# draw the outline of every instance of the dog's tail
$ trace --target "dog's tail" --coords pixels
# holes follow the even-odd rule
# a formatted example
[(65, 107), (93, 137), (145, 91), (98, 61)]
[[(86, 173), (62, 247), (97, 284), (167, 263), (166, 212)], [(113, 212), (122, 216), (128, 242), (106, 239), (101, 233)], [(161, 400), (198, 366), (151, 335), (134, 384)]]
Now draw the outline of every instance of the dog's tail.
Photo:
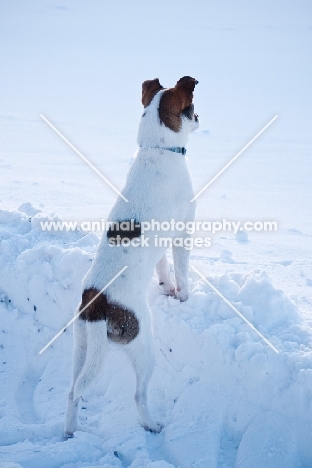
[(85, 391), (96, 378), (101, 370), (108, 347), (107, 328), (106, 320), (101, 320), (94, 322), (86, 322), (87, 340), (87, 347), (86, 360), (74, 386), (74, 400), (83, 395)]

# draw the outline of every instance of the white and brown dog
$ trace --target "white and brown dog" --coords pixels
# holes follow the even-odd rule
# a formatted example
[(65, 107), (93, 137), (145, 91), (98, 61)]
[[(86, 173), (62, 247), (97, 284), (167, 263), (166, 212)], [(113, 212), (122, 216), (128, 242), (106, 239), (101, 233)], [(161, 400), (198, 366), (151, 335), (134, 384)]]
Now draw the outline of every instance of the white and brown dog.
[[(147, 387), (153, 371), (154, 359), (152, 336), (151, 313), (147, 306), (146, 291), (155, 267), (159, 280), (166, 294), (175, 295), (181, 302), (188, 299), (188, 271), (189, 251), (182, 246), (172, 246), (176, 284), (172, 282), (165, 252), (167, 248), (155, 246), (155, 238), (159, 233), (152, 232), (149, 238), (149, 247), (128, 245), (127, 247), (112, 242), (119, 235), (132, 239), (142, 237), (140, 223), (153, 219), (159, 222), (174, 220), (185, 222), (194, 220), (195, 204), (190, 202), (194, 195), (184, 155), (189, 133), (198, 127), (198, 116), (194, 113), (193, 92), (197, 81), (187, 75), (178, 81), (174, 88), (164, 89), (157, 79), (145, 81), (142, 86), (142, 101), (144, 109), (139, 128), (138, 139), (139, 149), (128, 174), (123, 194), (129, 200), (128, 204), (120, 197), (111, 211), (108, 221), (119, 222), (134, 220), (136, 228), (132, 232), (119, 231), (112, 227), (103, 236), (92, 265), (83, 280), (82, 301), (76, 313), (86, 307), (74, 324), (74, 346), (73, 381), (69, 396), (64, 436), (71, 437), (77, 428), (79, 399), (99, 373), (108, 349), (109, 341), (119, 343), (130, 358), (136, 374), (137, 385), (135, 399), (141, 423), (146, 430), (159, 433), (163, 427), (153, 419), (147, 406)], [(94, 300), (101, 290), (124, 266), (129, 266), (109, 287)], [(167, 232), (166, 236), (188, 238), (187, 232)]]

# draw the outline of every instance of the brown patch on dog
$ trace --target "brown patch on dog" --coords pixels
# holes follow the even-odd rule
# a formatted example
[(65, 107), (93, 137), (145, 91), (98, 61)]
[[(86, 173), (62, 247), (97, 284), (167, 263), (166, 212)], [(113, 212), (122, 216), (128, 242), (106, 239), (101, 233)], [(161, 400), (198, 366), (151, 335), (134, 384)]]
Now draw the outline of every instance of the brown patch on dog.
[(190, 120), (192, 120), (194, 116), (194, 106), (192, 103), (191, 105), (185, 108), (182, 112), (182, 114)]
[[(134, 313), (130, 310), (116, 303), (109, 302), (106, 295), (102, 293), (79, 315), (79, 319), (90, 322), (94, 322), (103, 320), (107, 320), (107, 335), (109, 339), (117, 343), (126, 344), (135, 339), (139, 332), (139, 322)], [(78, 311), (80, 311), (85, 308), (90, 301), (100, 292), (94, 288), (90, 288), (83, 291), (81, 304)]]
[(191, 108), (193, 97), (193, 92), (196, 84), (199, 82), (193, 78), (188, 76), (184, 76), (177, 82), (176, 86), (165, 91), (164, 92), (159, 105), (159, 114), (160, 122), (175, 132), (179, 132), (182, 125), (182, 120), (181, 113), (187, 109)]
[(130, 240), (141, 237), (141, 224), (134, 219), (132, 220), (116, 221), (110, 226), (107, 232), (107, 239), (113, 239), (117, 242), (117, 236), (119, 236), (119, 240), (126, 238)]
[(144, 107), (146, 107), (150, 104), (156, 93), (162, 89), (165, 89), (161, 86), (158, 78), (157, 78), (153, 80), (147, 80), (143, 82), (142, 87), (142, 103)]

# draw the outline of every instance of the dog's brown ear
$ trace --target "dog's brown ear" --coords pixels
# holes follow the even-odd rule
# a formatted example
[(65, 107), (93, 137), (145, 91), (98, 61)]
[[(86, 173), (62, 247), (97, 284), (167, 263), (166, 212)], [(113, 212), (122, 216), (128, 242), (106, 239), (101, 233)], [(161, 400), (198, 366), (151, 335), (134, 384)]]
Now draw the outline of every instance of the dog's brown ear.
[(178, 80), (178, 81), (175, 87), (181, 103), (182, 109), (183, 110), (192, 104), (193, 98), (193, 92), (198, 82), (197, 80), (189, 76), (185, 76)]
[(158, 78), (156, 78), (156, 79), (144, 81), (142, 85), (142, 103), (144, 107), (146, 107), (150, 104), (152, 100), (155, 95), (159, 90), (164, 89), (161, 85)]
[(163, 95), (161, 98), (159, 108), (159, 116), (161, 123), (175, 132), (179, 132), (182, 124), (182, 112), (192, 104), (194, 87), (198, 84), (198, 81), (189, 76), (184, 76), (176, 83), (175, 87), (164, 91)]

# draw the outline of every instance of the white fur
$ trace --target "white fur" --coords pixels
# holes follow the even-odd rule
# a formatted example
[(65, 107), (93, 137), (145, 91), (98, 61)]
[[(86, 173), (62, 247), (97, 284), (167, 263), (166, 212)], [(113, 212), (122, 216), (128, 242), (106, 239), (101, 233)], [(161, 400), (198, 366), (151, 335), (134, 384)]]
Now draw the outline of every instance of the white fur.
[[(85, 390), (89, 387), (90, 383), (94, 381), (98, 375), (104, 362), (105, 354), (108, 348), (107, 327), (106, 321), (103, 321), (96, 322), (86, 322), (86, 331), (87, 337), (93, 337), (87, 341), (86, 359), (81, 371), (74, 385), (74, 400), (82, 396)], [(93, 356), (97, 356), (96, 360)]]
[[(153, 369), (154, 360), (151, 327), (151, 315), (146, 302), (146, 290), (155, 268), (166, 293), (174, 295), (181, 300), (186, 300), (188, 296), (187, 280), (189, 252), (182, 247), (173, 247), (173, 256), (175, 269), (176, 291), (170, 276), (169, 268), (165, 254), (166, 247), (154, 247), (154, 234), (170, 237), (188, 237), (187, 233), (158, 233), (148, 232), (144, 234), (150, 239), (149, 247), (135, 247), (109, 246), (106, 233), (102, 238), (92, 265), (82, 282), (83, 290), (91, 287), (101, 290), (126, 264), (128, 268), (109, 287), (105, 292), (109, 300), (120, 304), (133, 311), (138, 319), (140, 330), (138, 336), (124, 348), (132, 363), (137, 376), (137, 389), (135, 397), (141, 423), (145, 429), (160, 432), (161, 426), (152, 419), (147, 406), (147, 388)], [(111, 212), (108, 220), (119, 221), (134, 219), (140, 222), (153, 220), (162, 221), (194, 221), (195, 204), (190, 202), (194, 195), (185, 157), (181, 154), (154, 147), (182, 147), (186, 145), (188, 136), (198, 125), (197, 121), (182, 117), (182, 129), (177, 133), (160, 123), (158, 113), (159, 101), (164, 91), (159, 91), (144, 112), (139, 127), (138, 139), (139, 149), (128, 174), (123, 194), (129, 200), (127, 204), (120, 196)], [(77, 427), (78, 399), (100, 370), (107, 348), (107, 335), (106, 322), (85, 323), (77, 318), (74, 333), (75, 343), (73, 384), (69, 397), (65, 434), (72, 435)]]

